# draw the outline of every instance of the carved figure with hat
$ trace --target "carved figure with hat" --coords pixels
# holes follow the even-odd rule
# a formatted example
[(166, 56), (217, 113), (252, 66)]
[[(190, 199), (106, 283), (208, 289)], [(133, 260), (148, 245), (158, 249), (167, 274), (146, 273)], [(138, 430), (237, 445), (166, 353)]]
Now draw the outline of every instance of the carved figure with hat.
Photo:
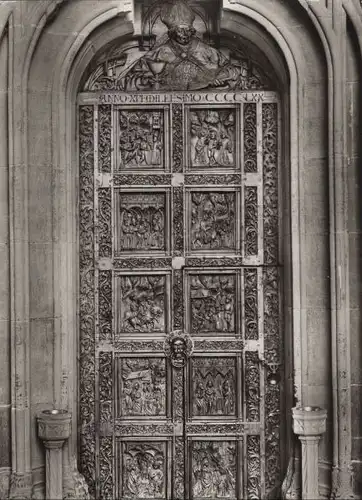
[(227, 58), (218, 50), (205, 43), (198, 37), (194, 25), (196, 15), (185, 0), (172, 0), (161, 6), (160, 19), (168, 29), (167, 37), (158, 41), (153, 49), (147, 53), (137, 61), (122, 75), (125, 90), (197, 90), (215, 87), (234, 88), (240, 76), (240, 68), (233, 66)]

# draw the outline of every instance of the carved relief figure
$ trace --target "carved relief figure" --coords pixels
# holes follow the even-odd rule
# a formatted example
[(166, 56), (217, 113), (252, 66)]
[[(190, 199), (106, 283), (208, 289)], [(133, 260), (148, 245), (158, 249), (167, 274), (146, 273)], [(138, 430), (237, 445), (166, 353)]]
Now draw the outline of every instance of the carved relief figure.
[(160, 332), (165, 330), (165, 277), (158, 275), (141, 276), (137, 275), (120, 277), (120, 290), (121, 294), (120, 311), (120, 330), (123, 332)]
[(232, 250), (236, 248), (235, 221), (235, 193), (229, 192), (192, 192), (191, 197), (191, 246), (192, 250)]
[(212, 275), (200, 274), (191, 276), (190, 290), (191, 300), (191, 332), (195, 334), (207, 332), (222, 333), (235, 332), (235, 275)]
[(161, 20), (168, 29), (167, 35), (159, 39), (155, 47), (119, 76), (123, 90), (140, 90), (144, 89), (163, 90), (196, 90), (210, 88), (221, 88), (230, 89), (242, 87), (248, 74), (247, 64), (234, 65), (219, 51), (203, 42), (196, 34), (194, 26), (195, 14), (186, 2), (182, 0), (166, 1), (160, 13)]
[(123, 495), (128, 498), (165, 498), (165, 450), (163, 445), (156, 443), (145, 444), (141, 443), (124, 443), (123, 454)]
[(165, 195), (160, 193), (146, 193), (142, 194), (138, 193), (128, 194), (120, 194), (120, 207), (119, 242), (121, 251), (165, 250)]
[(236, 379), (235, 364), (235, 360), (231, 358), (194, 358), (192, 362), (193, 370), (192, 376), (193, 390), (192, 412), (194, 416), (236, 415), (235, 392), (235, 383)]
[(163, 142), (164, 138), (163, 115), (160, 111), (128, 111), (123, 110), (119, 112), (119, 122), (120, 134), (119, 138), (120, 160), (120, 169), (149, 168), (163, 168)]
[(131, 358), (126, 358), (121, 360), (121, 383), (120, 392), (121, 412), (122, 416), (154, 416), (166, 414), (166, 378), (165, 363), (164, 359), (156, 358), (139, 358), (135, 359)]
[(191, 165), (194, 167), (231, 167), (235, 165), (235, 116), (233, 110), (212, 110), (200, 109), (191, 111), (190, 121), (191, 135)]
[(176, 330), (167, 335), (164, 343), (164, 347), (165, 355), (171, 360), (171, 364), (176, 368), (182, 368), (185, 366), (187, 359), (191, 356), (193, 349), (193, 343), (191, 337), (180, 330)]
[(192, 453), (193, 467), (192, 471), (193, 477), (193, 494), (194, 498), (211, 498), (215, 499), (224, 498), (232, 498), (236, 497), (236, 447), (235, 442), (201, 441), (193, 442)]

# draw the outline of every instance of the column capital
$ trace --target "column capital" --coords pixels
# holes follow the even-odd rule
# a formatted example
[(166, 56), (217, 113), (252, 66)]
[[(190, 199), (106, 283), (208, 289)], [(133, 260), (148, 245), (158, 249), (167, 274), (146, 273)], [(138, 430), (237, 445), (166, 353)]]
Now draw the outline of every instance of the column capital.
[(292, 408), (293, 422), (293, 429), (295, 434), (299, 436), (300, 439), (308, 437), (320, 437), (326, 430), (326, 424), (327, 410), (317, 407), (307, 406), (305, 407), (298, 407)]

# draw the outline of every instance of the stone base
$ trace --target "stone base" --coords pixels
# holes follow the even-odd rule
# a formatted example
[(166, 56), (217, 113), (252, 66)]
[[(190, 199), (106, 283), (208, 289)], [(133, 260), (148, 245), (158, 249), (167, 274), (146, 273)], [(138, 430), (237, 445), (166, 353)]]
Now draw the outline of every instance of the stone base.
[(300, 459), (296, 457), (292, 457), (289, 462), (287, 471), (286, 476), (283, 482), (282, 489), (282, 498), (286, 500), (299, 500), (301, 497), (301, 468)]
[(30, 473), (25, 474), (13, 473), (10, 478), (10, 489), (9, 500), (31, 500), (32, 496), (32, 474)]
[(11, 471), (9, 470), (0, 470), (0, 499), (7, 498), (8, 498), (9, 494), (10, 484), (10, 479)]
[(65, 473), (63, 481), (63, 496), (64, 500), (91, 500), (91, 498), (88, 490), (88, 486), (82, 474), (80, 474), (78, 470), (74, 470), (69, 473)]
[(332, 474), (332, 490), (330, 500), (359, 499), (362, 497), (353, 492), (353, 474), (352, 470), (343, 470), (335, 468)]

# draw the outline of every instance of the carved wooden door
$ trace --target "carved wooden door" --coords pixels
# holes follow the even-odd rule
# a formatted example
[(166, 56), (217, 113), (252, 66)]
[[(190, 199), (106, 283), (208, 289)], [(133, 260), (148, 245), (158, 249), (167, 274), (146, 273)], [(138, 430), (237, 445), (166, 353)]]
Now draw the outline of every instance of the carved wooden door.
[(278, 98), (273, 92), (121, 94), (81, 94), (79, 111), (80, 161), (80, 465), (93, 494), (98, 498), (181, 500), (267, 498), (281, 482), (281, 384), (282, 338), (280, 327), (278, 248)]

